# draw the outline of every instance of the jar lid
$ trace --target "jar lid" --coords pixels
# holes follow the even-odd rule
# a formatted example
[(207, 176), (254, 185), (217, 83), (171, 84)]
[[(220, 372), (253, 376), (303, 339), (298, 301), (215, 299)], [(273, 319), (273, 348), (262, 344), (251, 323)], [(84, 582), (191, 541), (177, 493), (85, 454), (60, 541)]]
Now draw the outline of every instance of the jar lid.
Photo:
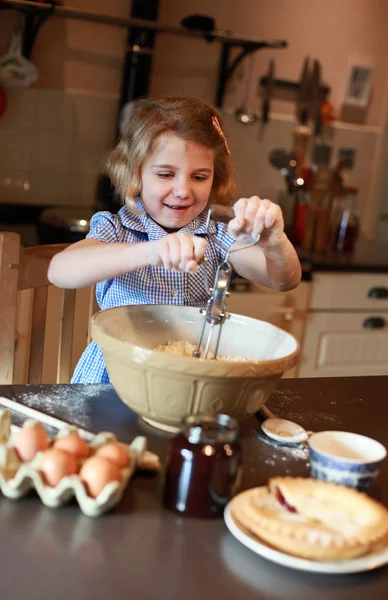
[(238, 433), (239, 427), (237, 421), (228, 415), (224, 414), (213, 415), (199, 414), (185, 416), (182, 421), (182, 429), (191, 443), (204, 443), (208, 444), (233, 442)]
[(42, 211), (39, 222), (52, 227), (66, 229), (72, 231), (87, 233), (90, 227), (90, 220), (95, 211), (89, 208), (78, 207), (74, 206), (75, 207), (58, 207), (48, 208)]

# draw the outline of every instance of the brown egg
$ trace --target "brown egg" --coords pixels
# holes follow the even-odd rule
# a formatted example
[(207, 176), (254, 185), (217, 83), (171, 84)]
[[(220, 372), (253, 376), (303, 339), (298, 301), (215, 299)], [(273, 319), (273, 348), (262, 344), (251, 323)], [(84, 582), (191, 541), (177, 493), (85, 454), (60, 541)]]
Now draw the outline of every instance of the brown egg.
[(49, 446), (49, 440), (46, 432), (44, 428), (39, 422), (33, 425), (25, 425), (16, 433), (13, 443), (19, 457), (22, 462), (28, 462), (32, 460), (38, 452), (46, 450)]
[(73, 455), (78, 459), (83, 459), (88, 457), (90, 453), (89, 447), (86, 441), (82, 438), (81, 438), (77, 432), (74, 431), (63, 437), (56, 439), (54, 443), (54, 447), (65, 451)]
[(123, 468), (128, 466), (129, 461), (129, 457), (127, 448), (124, 444), (113, 442), (109, 442), (99, 447), (94, 456), (101, 456), (110, 460), (117, 464), (119, 468)]
[(53, 487), (55, 487), (60, 482), (63, 477), (77, 473), (78, 467), (78, 462), (75, 456), (66, 452), (63, 450), (55, 448), (51, 448), (45, 451), (41, 457), (39, 463), (39, 471), (42, 473), (45, 483)]
[(99, 456), (93, 456), (85, 461), (81, 468), (79, 475), (87, 490), (88, 495), (94, 498), (98, 496), (105, 486), (108, 483), (112, 481), (120, 481), (120, 470), (117, 464), (106, 458)]

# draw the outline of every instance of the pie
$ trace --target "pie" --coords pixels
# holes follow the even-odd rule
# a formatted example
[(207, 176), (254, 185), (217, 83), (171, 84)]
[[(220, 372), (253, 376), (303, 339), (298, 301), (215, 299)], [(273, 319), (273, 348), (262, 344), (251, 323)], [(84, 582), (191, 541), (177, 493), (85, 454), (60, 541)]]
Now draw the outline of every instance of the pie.
[(336, 484), (307, 478), (276, 477), (269, 480), (268, 486), (250, 489), (237, 495), (230, 503), (231, 516), (237, 525), (248, 533), (278, 550), (296, 556), (316, 560), (338, 560), (352, 558), (366, 554), (388, 543), (388, 510), (381, 504), (366, 495), (351, 488)]

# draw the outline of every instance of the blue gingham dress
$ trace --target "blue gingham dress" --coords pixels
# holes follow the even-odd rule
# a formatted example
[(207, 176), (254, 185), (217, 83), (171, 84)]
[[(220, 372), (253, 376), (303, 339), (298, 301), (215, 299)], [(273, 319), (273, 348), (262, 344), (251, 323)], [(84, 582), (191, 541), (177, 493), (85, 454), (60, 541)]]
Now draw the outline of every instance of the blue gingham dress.
[[(205, 307), (209, 297), (205, 287), (204, 273), (205, 265), (201, 265), (197, 274), (169, 271), (160, 266), (147, 266), (96, 284), (96, 296), (99, 307), (103, 309), (126, 305), (165, 304)], [(116, 242), (135, 243), (158, 240), (169, 234), (155, 222), (144, 212), (139, 215), (133, 215), (124, 205), (116, 215), (106, 211), (98, 212), (92, 217), (87, 238), (93, 238), (106, 243)], [(110, 383), (101, 347), (93, 341), (88, 346), (80, 358), (70, 383)], [(214, 279), (217, 267), (225, 257), (224, 251), (207, 235), (206, 228), (207, 210), (179, 231), (207, 238), (209, 243), (205, 253), (207, 274), (210, 284)], [(209, 231), (228, 249), (236, 240), (228, 234), (226, 225), (210, 221)], [(138, 199), (137, 204), (144, 211), (142, 204)], [(232, 278), (236, 277), (238, 273), (233, 273)]]

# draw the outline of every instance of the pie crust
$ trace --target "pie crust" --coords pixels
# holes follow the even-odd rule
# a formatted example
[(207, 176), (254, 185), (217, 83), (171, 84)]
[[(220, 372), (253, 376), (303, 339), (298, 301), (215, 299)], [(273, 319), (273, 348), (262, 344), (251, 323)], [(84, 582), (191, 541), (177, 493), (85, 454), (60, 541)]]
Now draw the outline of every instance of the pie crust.
[(315, 560), (336, 560), (352, 558), (364, 555), (388, 543), (388, 510), (381, 504), (366, 495), (345, 486), (313, 479), (284, 477), (276, 477), (269, 480), (268, 487), (254, 488), (239, 494), (230, 503), (231, 514), (237, 525), (271, 546), (288, 554)]

